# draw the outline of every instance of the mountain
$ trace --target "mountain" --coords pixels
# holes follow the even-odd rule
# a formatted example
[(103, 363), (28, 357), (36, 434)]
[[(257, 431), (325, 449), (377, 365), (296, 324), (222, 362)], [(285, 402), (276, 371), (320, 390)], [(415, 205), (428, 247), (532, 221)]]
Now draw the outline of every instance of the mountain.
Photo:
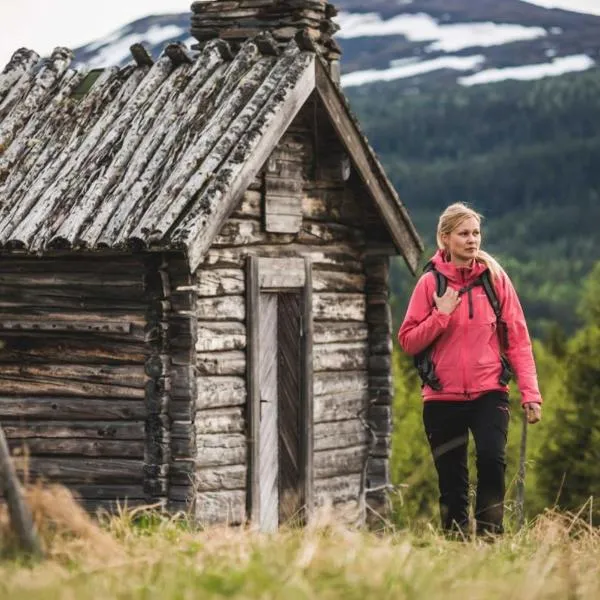
[[(334, 3), (340, 11), (337, 20), (341, 28), (336, 36), (344, 51), (342, 66), (344, 87), (350, 87), (376, 81), (401, 80), (404, 84), (401, 90), (420, 91), (454, 82), (469, 85), (507, 79), (532, 79), (592, 68), (600, 57), (600, 16), (577, 12), (545, 8), (524, 0), (339, 0)], [(155, 57), (166, 43), (178, 40), (192, 46), (196, 41), (189, 35), (189, 13), (146, 17), (124, 26), (107, 37), (77, 49), (75, 59), (91, 67), (123, 64), (130, 60), (128, 48), (134, 42), (144, 42)], [(583, 4), (589, 0), (572, 0), (571, 5)]]

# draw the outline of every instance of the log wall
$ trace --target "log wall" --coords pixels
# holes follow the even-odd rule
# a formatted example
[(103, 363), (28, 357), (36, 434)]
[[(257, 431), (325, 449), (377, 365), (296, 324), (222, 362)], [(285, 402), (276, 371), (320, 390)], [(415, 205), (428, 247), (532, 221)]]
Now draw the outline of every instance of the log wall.
[[(308, 103), (286, 133), (259, 178), (254, 182), (213, 243), (195, 276), (194, 287), (198, 295), (197, 382), (197, 423), (196, 514), (201, 521), (240, 523), (246, 518), (247, 461), (246, 434), (246, 364), (245, 266), (248, 255), (275, 258), (310, 256), (313, 265), (314, 369), (314, 447), (313, 474), (316, 505), (330, 501), (356, 518), (363, 519), (368, 470), (371, 479), (377, 464), (369, 456), (386, 458), (387, 440), (382, 432), (375, 451), (369, 425), (377, 410), (368, 408), (381, 382), (374, 377), (382, 372), (372, 369), (369, 344), (383, 338), (370, 321), (372, 291), (380, 292), (387, 279), (369, 287), (369, 247), (383, 243), (380, 223), (353, 174), (339, 142), (314, 103)], [(301, 222), (287, 233), (270, 231), (274, 216), (273, 189), (290, 190), (301, 195)]]
[[(180, 460), (188, 467), (196, 451), (190, 443), (193, 417), (190, 396), (195, 396), (191, 347), (194, 295), (189, 291), (189, 278), (183, 258), (157, 254), (144, 256), (24, 258), (5, 256), (0, 263), (0, 418), (14, 454), (25, 456), (21, 462), (29, 479), (41, 478), (67, 485), (76, 492), (87, 509), (113, 508), (117, 501), (131, 505), (150, 503), (178, 508), (186, 506), (180, 499), (193, 497), (190, 478), (181, 476)], [(174, 290), (187, 282), (188, 290)]]
[(144, 464), (147, 451), (146, 434), (146, 388), (149, 378), (145, 368), (153, 352), (145, 342), (148, 319), (147, 264), (139, 258), (98, 259), (60, 258), (46, 259), (3, 257), (0, 263), (0, 417), (13, 451), (28, 454), (27, 466), (29, 479), (40, 477), (67, 484), (78, 493), (89, 508), (107, 504), (119, 497), (131, 503), (144, 502), (149, 498), (145, 489)]

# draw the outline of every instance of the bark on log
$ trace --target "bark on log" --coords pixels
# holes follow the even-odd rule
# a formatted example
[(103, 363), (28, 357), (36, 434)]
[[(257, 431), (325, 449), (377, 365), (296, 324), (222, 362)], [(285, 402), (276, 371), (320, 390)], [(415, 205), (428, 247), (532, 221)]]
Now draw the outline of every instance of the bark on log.
[(197, 436), (197, 459), (196, 463), (198, 468), (233, 465), (246, 465), (247, 445), (246, 436), (241, 434), (201, 434)]
[(348, 420), (356, 418), (359, 414), (363, 414), (367, 408), (369, 400), (369, 395), (367, 390), (362, 391), (339, 393), (331, 395), (314, 397), (314, 419), (315, 423), (334, 421)]
[(340, 321), (353, 321), (364, 322), (366, 315), (366, 298), (364, 294), (317, 293), (313, 295), (314, 316), (315, 320)]
[(368, 339), (368, 327), (366, 323), (354, 322), (322, 321), (318, 321), (314, 323), (314, 344), (328, 344), (348, 342), (366, 342)]
[(202, 468), (197, 471), (195, 477), (195, 488), (198, 492), (215, 491), (215, 492), (229, 490), (245, 490), (246, 485), (247, 467), (243, 465), (230, 466), (210, 468)]
[(196, 413), (195, 424), (197, 434), (217, 434), (244, 433), (246, 424), (244, 410), (243, 406), (233, 408), (216, 409), (199, 411)]
[(246, 491), (237, 490), (235, 491), (201, 492), (196, 495), (195, 506), (195, 516), (200, 525), (213, 525), (217, 524), (230, 525), (238, 525), (246, 522)]
[[(204, 376), (227, 376), (244, 375), (246, 368), (246, 357), (245, 352), (235, 351), (229, 352), (199, 353), (197, 356), (197, 362), (196, 367), (199, 375)], [(201, 385), (198, 379), (199, 390)]]
[(212, 322), (200, 321), (198, 325), (197, 332), (196, 350), (199, 352), (208, 352), (244, 350), (247, 342), (246, 329), (244, 323), (232, 322)]
[(314, 372), (330, 371), (365, 370), (368, 365), (368, 344), (365, 342), (353, 342), (351, 343), (325, 344), (314, 344), (314, 354), (313, 352)]
[(200, 411), (204, 410), (217, 408), (232, 407), (244, 405), (246, 401), (247, 389), (245, 378), (241, 377), (227, 376), (200, 376), (197, 380), (197, 395), (196, 406)]

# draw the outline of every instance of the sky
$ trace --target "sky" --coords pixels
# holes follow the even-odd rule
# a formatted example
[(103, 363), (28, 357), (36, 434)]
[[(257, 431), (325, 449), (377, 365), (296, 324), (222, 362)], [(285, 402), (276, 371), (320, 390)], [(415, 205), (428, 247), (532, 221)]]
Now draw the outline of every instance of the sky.
[(15, 49), (25, 46), (43, 55), (47, 54), (56, 46), (78, 47), (104, 36), (134, 20), (153, 14), (181, 13), (189, 11), (192, 0), (103, 0), (93, 3), (83, 0), (0, 0), (0, 69), (7, 63)]
[[(80, 0), (0, 0), (0, 67), (5, 64), (16, 49), (22, 46), (28, 47), (43, 55), (48, 53), (56, 46), (61, 45), (74, 48), (95, 40), (108, 34), (133, 20), (152, 14), (180, 13), (189, 11), (192, 0), (102, 0), (96, 4)], [(534, 4), (600, 15), (600, 0), (521, 0)]]

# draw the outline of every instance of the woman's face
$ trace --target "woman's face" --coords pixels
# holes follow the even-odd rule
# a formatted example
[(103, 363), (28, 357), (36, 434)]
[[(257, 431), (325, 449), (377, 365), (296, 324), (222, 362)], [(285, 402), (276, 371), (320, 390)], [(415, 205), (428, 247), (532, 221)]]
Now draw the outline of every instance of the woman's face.
[(468, 217), (460, 223), (450, 234), (446, 234), (442, 236), (445, 245), (450, 255), (452, 262), (459, 265), (469, 265), (476, 257), (481, 244), (481, 234), (479, 221), (474, 217)]

